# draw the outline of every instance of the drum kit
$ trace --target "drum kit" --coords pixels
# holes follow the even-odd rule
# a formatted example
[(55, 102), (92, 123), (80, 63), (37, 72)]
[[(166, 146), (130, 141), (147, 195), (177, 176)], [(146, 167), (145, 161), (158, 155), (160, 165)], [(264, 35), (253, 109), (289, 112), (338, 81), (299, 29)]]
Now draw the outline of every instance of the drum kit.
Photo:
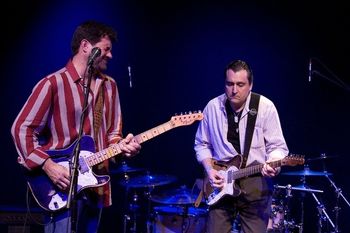
[[(303, 170), (283, 172), (279, 175), (286, 176), (299, 177), (301, 184), (292, 186), (293, 185), (275, 185), (273, 199), (271, 207), (271, 213), (268, 225), (268, 233), (300, 233), (304, 232), (305, 221), (304, 210), (304, 200), (306, 195), (310, 195), (315, 202), (316, 206), (318, 220), (317, 227), (317, 232), (330, 232), (335, 233), (340, 232), (338, 227), (339, 207), (339, 199), (341, 196), (350, 208), (349, 203), (331, 178), (330, 178), (333, 174), (326, 171), (325, 166), (324, 166), (324, 171), (319, 171), (311, 170), (306, 163)], [(306, 181), (307, 177), (326, 177), (334, 189), (336, 194), (336, 198), (335, 205), (333, 209), (335, 221), (333, 221), (327, 212), (324, 204), (319, 200), (318, 194), (323, 194), (325, 190), (314, 189), (309, 186)], [(300, 204), (300, 208), (298, 208), (300, 220), (297, 224), (294, 218), (291, 217), (290, 207), (291, 199), (295, 196), (291, 193), (300, 193), (300, 198), (297, 204)], [(335, 158), (335, 156), (327, 156), (323, 154), (319, 157), (306, 160), (309, 162), (318, 161), (324, 162), (325, 159)], [(281, 190), (283, 194), (281, 198)]]
[[(111, 175), (120, 175), (123, 177), (118, 182), (125, 190), (126, 207), (123, 216), (123, 233), (204, 233), (206, 224), (207, 209), (202, 207), (196, 208), (193, 205), (200, 191), (194, 188), (192, 190), (184, 186), (177, 187), (173, 188), (161, 189), (161, 187), (170, 185), (176, 182), (177, 178), (171, 175), (153, 174), (145, 169), (128, 166), (124, 160), (120, 166), (110, 171)], [(139, 173), (145, 173), (140, 175)]]
[[(152, 174), (145, 169), (132, 167), (128, 166), (124, 161), (118, 168), (110, 170), (112, 175), (122, 175), (122, 179), (118, 183), (125, 189), (126, 207), (123, 216), (123, 233), (206, 233), (206, 223), (208, 212), (205, 203), (198, 208), (193, 207), (199, 193), (199, 187), (190, 189), (185, 186), (170, 188), (167, 186), (176, 182), (177, 178), (171, 175)], [(325, 225), (330, 232), (335, 233), (340, 232), (338, 226), (339, 206), (339, 199), (342, 198), (350, 208), (349, 203), (344, 196), (341, 191), (330, 178), (333, 174), (326, 171), (319, 171), (311, 170), (306, 163), (302, 170), (282, 172), (280, 177), (298, 177), (302, 184), (295, 185), (275, 185), (271, 209), (271, 213), (268, 224), (268, 233), (303, 233), (305, 229), (304, 202), (305, 196), (310, 195), (316, 205), (318, 221), (318, 232), (324, 232)], [(325, 206), (320, 200), (317, 195), (324, 193), (324, 190), (312, 188), (306, 181), (307, 177), (326, 177), (335, 191), (337, 200), (333, 210), (335, 213), (334, 222), (327, 212)], [(296, 193), (301, 195), (296, 205), (301, 205), (297, 208), (298, 214), (298, 220), (292, 216), (291, 209), (291, 203)], [(305, 160), (311, 162), (317, 160), (324, 160), (332, 157), (322, 155), (321, 157)], [(233, 224), (233, 232), (240, 232), (239, 222), (235, 221)], [(145, 173), (142, 175), (133, 175), (140, 172)], [(168, 187), (162, 190), (161, 187)]]

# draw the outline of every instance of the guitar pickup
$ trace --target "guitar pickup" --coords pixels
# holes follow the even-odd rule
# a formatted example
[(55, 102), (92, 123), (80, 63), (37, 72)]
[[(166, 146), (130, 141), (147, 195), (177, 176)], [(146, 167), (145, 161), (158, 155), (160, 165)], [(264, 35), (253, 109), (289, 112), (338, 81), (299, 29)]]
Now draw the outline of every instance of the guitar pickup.
[(82, 174), (86, 173), (84, 172), (89, 172), (89, 167), (86, 162), (84, 158), (85, 157), (80, 156), (79, 159), (79, 169)]

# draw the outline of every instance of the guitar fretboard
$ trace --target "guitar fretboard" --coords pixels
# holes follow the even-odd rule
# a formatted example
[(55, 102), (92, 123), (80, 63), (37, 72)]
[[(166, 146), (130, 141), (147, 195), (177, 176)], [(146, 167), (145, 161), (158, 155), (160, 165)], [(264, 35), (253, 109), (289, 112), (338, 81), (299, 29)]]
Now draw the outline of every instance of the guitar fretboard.
[[(233, 178), (235, 180), (244, 177), (259, 173), (260, 173), (264, 165), (265, 164), (258, 164), (260, 165), (256, 165), (244, 168), (239, 170), (235, 172), (234, 171)], [(279, 161), (274, 161), (269, 163), (270, 166), (274, 168), (282, 166), (282, 160), (277, 160)]]
[[(85, 160), (90, 167), (100, 163), (121, 153), (120, 143), (118, 143), (87, 157), (86, 160)], [(176, 126), (172, 121), (168, 121), (168, 122), (162, 124), (158, 126), (139, 134), (135, 136), (133, 140), (134, 140), (140, 144), (153, 138), (165, 132), (170, 130)]]

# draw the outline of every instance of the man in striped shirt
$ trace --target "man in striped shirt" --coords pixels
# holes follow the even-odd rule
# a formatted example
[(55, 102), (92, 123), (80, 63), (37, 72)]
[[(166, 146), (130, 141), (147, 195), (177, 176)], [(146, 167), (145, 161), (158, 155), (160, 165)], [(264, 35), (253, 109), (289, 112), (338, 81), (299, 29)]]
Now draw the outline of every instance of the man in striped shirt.
[[(71, 40), (72, 57), (67, 63), (65, 67), (45, 77), (38, 82), (13, 124), (11, 131), (14, 142), (19, 155), (18, 160), (19, 164), (29, 171), (41, 170), (62, 193), (67, 192), (70, 186), (71, 176), (69, 169), (54, 161), (48, 154), (48, 150), (58, 150), (66, 148), (75, 143), (82, 128), (82, 135), (90, 135), (94, 140), (93, 150), (100, 151), (117, 143), (120, 154), (129, 157), (138, 153), (141, 148), (140, 144), (133, 139), (133, 135), (129, 134), (123, 139), (122, 132), (122, 117), (118, 90), (115, 80), (103, 73), (107, 68), (107, 63), (112, 57), (112, 43), (116, 41), (117, 34), (110, 26), (94, 21), (87, 21), (77, 27)], [(77, 196), (78, 217), (77, 222), (77, 232), (97, 232), (99, 222), (103, 207), (111, 206), (110, 182), (100, 187), (83, 189)], [(45, 227), (45, 233), (70, 232), (70, 212), (64, 209), (50, 214), (51, 220)], [(108, 174), (108, 158), (92, 168), (95, 174)], [(85, 90), (88, 94), (87, 101), (87, 106), (84, 110), (84, 96)], [(86, 113), (85, 118), (81, 119), (82, 112)]]

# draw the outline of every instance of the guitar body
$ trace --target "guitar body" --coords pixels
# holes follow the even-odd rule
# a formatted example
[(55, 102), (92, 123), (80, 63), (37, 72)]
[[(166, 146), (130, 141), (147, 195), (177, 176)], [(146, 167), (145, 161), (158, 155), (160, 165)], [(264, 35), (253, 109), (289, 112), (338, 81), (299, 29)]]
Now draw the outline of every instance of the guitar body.
[(214, 160), (212, 160), (212, 164), (213, 168), (219, 172), (224, 178), (225, 182), (224, 183), (224, 187), (221, 189), (219, 189), (211, 187), (209, 180), (207, 176), (204, 179), (204, 194), (208, 205), (212, 205), (218, 201), (218, 200), (227, 195), (236, 196), (238, 196), (241, 192), (239, 188), (235, 183), (235, 181), (232, 176), (233, 173), (239, 170), (242, 161), (242, 157), (243, 156), (239, 155), (226, 162), (221, 162)]
[[(24, 169), (24, 173), (29, 187), (37, 203), (44, 209), (50, 211), (56, 211), (62, 209), (67, 205), (68, 191), (62, 191), (55, 185), (42, 169), (38, 169), (30, 171)], [(98, 176), (93, 173), (91, 168), (85, 163), (85, 158), (95, 152), (93, 139), (89, 136), (83, 136), (80, 142), (79, 167), (78, 174), (77, 194), (85, 188), (98, 187), (103, 185), (109, 182), (110, 178), (108, 175)], [(51, 150), (47, 151), (53, 161), (69, 169), (69, 163), (71, 163), (74, 155), (74, 149), (77, 144), (77, 140), (67, 148), (60, 150)]]

